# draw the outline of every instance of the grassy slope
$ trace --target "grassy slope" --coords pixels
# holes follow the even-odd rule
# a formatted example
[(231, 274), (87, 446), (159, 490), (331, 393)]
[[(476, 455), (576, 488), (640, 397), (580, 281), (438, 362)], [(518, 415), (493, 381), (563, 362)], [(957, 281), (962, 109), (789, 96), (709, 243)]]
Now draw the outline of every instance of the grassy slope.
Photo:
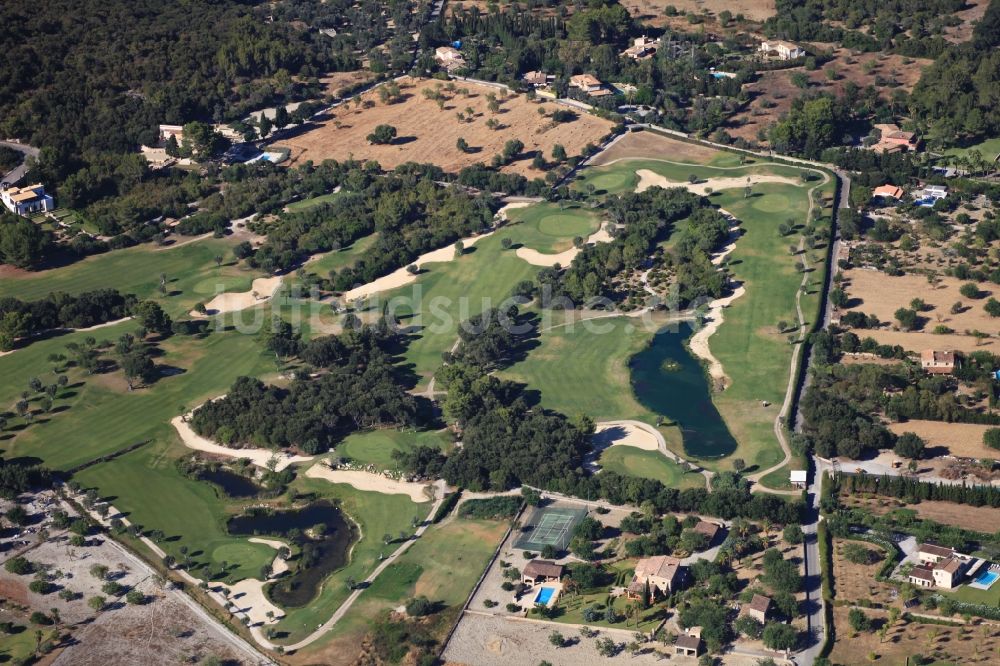
[(529, 207), (510, 210), (508, 216), (514, 227), (518, 242), (527, 247), (546, 253), (556, 253), (572, 248), (572, 237), (579, 236), (585, 238), (597, 230), (600, 225), (600, 219), (597, 214), (579, 207), (568, 207), (562, 211), (557, 204), (541, 203)]
[(322, 661), (319, 657), (333, 645), (344, 645), (344, 649), (356, 649), (370, 626), (371, 619), (381, 611), (399, 606), (417, 595), (422, 595), (444, 606), (443, 612), (457, 618), (458, 613), (507, 529), (507, 522), (462, 519), (448, 521), (428, 529), (420, 540), (383, 573), (361, 596), (352, 609), (329, 633), (301, 653), (315, 662)]
[(375, 243), (378, 237), (377, 232), (360, 239), (348, 247), (337, 251), (332, 251), (318, 256), (315, 260), (309, 262), (306, 267), (306, 271), (325, 277), (332, 271), (339, 271), (352, 264)]
[(372, 464), (381, 469), (399, 469), (391, 455), (394, 450), (409, 451), (421, 446), (431, 446), (446, 450), (451, 447), (451, 438), (447, 432), (429, 431), (403, 431), (382, 429), (375, 431), (352, 434), (337, 446), (336, 454), (362, 464)]
[(331, 202), (339, 195), (338, 191), (329, 193), (291, 203), (286, 207), (289, 212), (298, 212)]
[(699, 473), (690, 472), (684, 473), (673, 461), (666, 458), (658, 451), (650, 451), (628, 446), (615, 446), (608, 449), (601, 455), (600, 464), (603, 469), (625, 475), (658, 480), (666, 486), (674, 488), (692, 488), (705, 486), (704, 477)]
[[(208, 301), (218, 291), (249, 291), (252, 280), (261, 275), (233, 264), (231, 250), (235, 242), (228, 239), (205, 239), (175, 248), (157, 249), (148, 244), (95, 256), (62, 268), (33, 273), (0, 281), (0, 296), (14, 296), (23, 300), (38, 300), (54, 290), (73, 294), (103, 288), (115, 288), (124, 293), (133, 293), (142, 298), (156, 298), (168, 313), (174, 316), (189, 312), (196, 303)], [(170, 296), (160, 296), (158, 289), (161, 274), (166, 274)], [(217, 268), (214, 261), (215, 256), (223, 256), (227, 263)]]
[[(732, 380), (732, 387), (714, 397), (719, 409), (740, 445), (733, 455), (721, 461), (703, 461), (711, 469), (728, 469), (736, 456), (761, 469), (780, 461), (782, 454), (773, 433), (773, 422), (784, 396), (793, 348), (776, 330), (778, 320), (796, 321), (794, 298), (802, 276), (795, 269), (788, 245), (798, 240), (798, 236), (783, 238), (777, 232), (777, 226), (790, 217), (804, 223), (808, 206), (807, 190), (815, 185), (815, 181), (805, 185), (766, 183), (754, 185), (752, 198), (745, 199), (742, 189), (715, 192), (710, 199), (739, 218), (745, 232), (732, 255), (732, 267), (735, 279), (745, 284), (748, 292), (724, 312), (725, 321), (711, 339), (710, 346)], [(578, 183), (581, 188), (592, 182), (597, 190), (620, 191), (633, 188), (637, 182), (636, 169), (648, 169), (676, 181), (684, 181), (690, 174), (701, 178), (736, 176), (746, 173), (769, 173), (797, 179), (800, 169), (775, 165), (749, 165), (741, 169), (714, 169), (697, 165), (680, 165), (648, 160), (630, 160), (609, 166), (588, 169)], [(814, 318), (818, 307), (818, 289), (812, 289), (813, 293), (802, 297), (802, 307), (807, 319)], [(822, 276), (818, 271), (809, 283), (821, 284)], [(767, 400), (772, 406), (762, 409), (760, 400)], [(832, 184), (823, 189), (832, 194)]]
[(350, 593), (346, 583), (349, 577), (361, 582), (377, 564), (381, 554), (387, 555), (397, 548), (397, 544), (384, 545), (382, 538), (386, 533), (397, 539), (401, 531), (411, 535), (414, 530), (411, 526), (413, 518), (425, 519), (430, 507), (428, 503), (415, 504), (408, 496), (359, 491), (344, 484), (332, 484), (327, 481), (300, 476), (293, 485), (298, 492), (313, 493), (338, 501), (346, 514), (359, 524), (362, 538), (353, 546), (350, 563), (327, 578), (319, 595), (305, 606), (287, 610), (287, 616), (274, 627), (280, 632), (289, 632), (282, 642), (294, 642), (302, 638), (328, 619)]

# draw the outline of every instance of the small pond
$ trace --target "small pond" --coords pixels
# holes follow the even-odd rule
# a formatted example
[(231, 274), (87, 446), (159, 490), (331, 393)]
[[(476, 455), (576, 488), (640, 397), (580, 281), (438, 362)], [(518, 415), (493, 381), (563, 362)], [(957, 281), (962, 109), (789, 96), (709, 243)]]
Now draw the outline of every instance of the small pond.
[(228, 496), (232, 498), (248, 498), (257, 496), (262, 489), (249, 478), (223, 468), (212, 469), (208, 467), (199, 473), (198, 478), (216, 485)]
[(736, 449), (736, 442), (712, 400), (709, 378), (698, 360), (692, 356), (684, 343), (694, 331), (689, 323), (683, 323), (676, 327), (671, 326), (657, 333), (649, 345), (629, 360), (631, 383), (637, 398), (643, 406), (678, 423), (682, 434), (685, 453), (697, 458), (713, 458), (728, 455)]
[[(283, 607), (300, 607), (306, 605), (314, 598), (324, 581), (329, 575), (347, 564), (351, 547), (358, 537), (356, 528), (343, 514), (338, 507), (327, 501), (317, 501), (299, 509), (269, 512), (253, 511), (230, 519), (227, 526), (230, 533), (236, 535), (280, 536), (296, 543), (302, 553), (290, 562), (292, 570), (269, 588), (268, 594), (275, 603)], [(321, 524), (325, 526), (322, 536), (314, 537), (307, 536), (305, 532)]]

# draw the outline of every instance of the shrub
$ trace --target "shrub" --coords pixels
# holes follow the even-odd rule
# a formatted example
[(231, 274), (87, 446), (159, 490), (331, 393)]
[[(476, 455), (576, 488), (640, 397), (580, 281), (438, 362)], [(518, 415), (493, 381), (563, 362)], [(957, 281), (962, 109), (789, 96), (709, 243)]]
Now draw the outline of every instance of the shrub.
[(16, 556), (7, 561), (4, 565), (6, 571), (13, 574), (20, 575), (32, 574), (35, 568), (33, 564), (23, 556)]
[(422, 617), (434, 613), (436, 609), (436, 605), (424, 596), (420, 596), (411, 599), (407, 602), (405, 607), (407, 615), (414, 617)]

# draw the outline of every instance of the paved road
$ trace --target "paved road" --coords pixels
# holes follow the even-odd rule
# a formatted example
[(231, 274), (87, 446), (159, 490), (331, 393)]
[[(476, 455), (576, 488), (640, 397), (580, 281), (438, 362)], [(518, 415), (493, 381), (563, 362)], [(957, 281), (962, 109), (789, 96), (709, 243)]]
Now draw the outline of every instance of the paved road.
[(5, 174), (0, 180), (0, 185), (6, 184), (15, 185), (24, 178), (28, 171), (27, 158), (32, 157), (38, 158), (39, 152), (39, 148), (13, 141), (0, 141), (0, 147), (5, 147), (22, 153), (24, 157), (22, 164)]

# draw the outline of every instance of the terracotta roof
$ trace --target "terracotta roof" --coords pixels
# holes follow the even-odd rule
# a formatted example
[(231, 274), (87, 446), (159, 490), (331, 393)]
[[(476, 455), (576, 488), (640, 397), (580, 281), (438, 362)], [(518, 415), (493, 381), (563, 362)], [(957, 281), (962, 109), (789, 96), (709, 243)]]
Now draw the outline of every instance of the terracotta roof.
[(641, 578), (650, 576), (671, 579), (676, 575), (680, 565), (680, 560), (674, 557), (664, 555), (640, 559), (636, 564), (635, 573), (636, 578)]
[[(921, 360), (922, 364), (949, 364), (953, 365), (955, 361), (955, 355), (953, 351), (922, 350), (921, 355)], [(927, 547), (942, 548), (938, 546), (928, 545)], [(922, 551), (927, 544), (921, 544)], [(945, 549), (950, 553), (952, 549)], [(927, 552), (935, 552), (933, 551), (924, 551)]]
[(918, 552), (925, 553), (941, 557), (951, 558), (955, 553), (953, 549), (934, 544), (922, 543), (918, 547)]
[(718, 533), (721, 528), (718, 524), (707, 521), (699, 521), (693, 528), (694, 531), (705, 535), (710, 542)]
[(919, 565), (912, 568), (908, 576), (933, 583), (933, 576), (932, 571), (930, 568), (923, 565)]
[(954, 575), (961, 569), (963, 562), (956, 558), (949, 558), (935, 566), (935, 570), (942, 570), (950, 574)]
[(570, 81), (572, 85), (580, 87), (589, 87), (602, 85), (601, 81), (595, 77), (589, 74), (582, 74), (570, 77)]
[(543, 576), (548, 577), (561, 578), (563, 571), (563, 566), (554, 563), (550, 561), (536, 559), (529, 562), (523, 569), (523, 575), (529, 577)]
[(876, 187), (873, 193), (874, 196), (889, 197), (899, 199), (903, 197), (904, 191), (899, 187), (889, 184)]
[(760, 612), (765, 614), (769, 611), (771, 603), (771, 599), (765, 596), (757, 594), (754, 595), (748, 607), (752, 610)]
[(532, 71), (524, 74), (523, 80), (529, 83), (536, 84), (543, 84), (547, 82), (547, 76), (544, 72), (536, 71)]

